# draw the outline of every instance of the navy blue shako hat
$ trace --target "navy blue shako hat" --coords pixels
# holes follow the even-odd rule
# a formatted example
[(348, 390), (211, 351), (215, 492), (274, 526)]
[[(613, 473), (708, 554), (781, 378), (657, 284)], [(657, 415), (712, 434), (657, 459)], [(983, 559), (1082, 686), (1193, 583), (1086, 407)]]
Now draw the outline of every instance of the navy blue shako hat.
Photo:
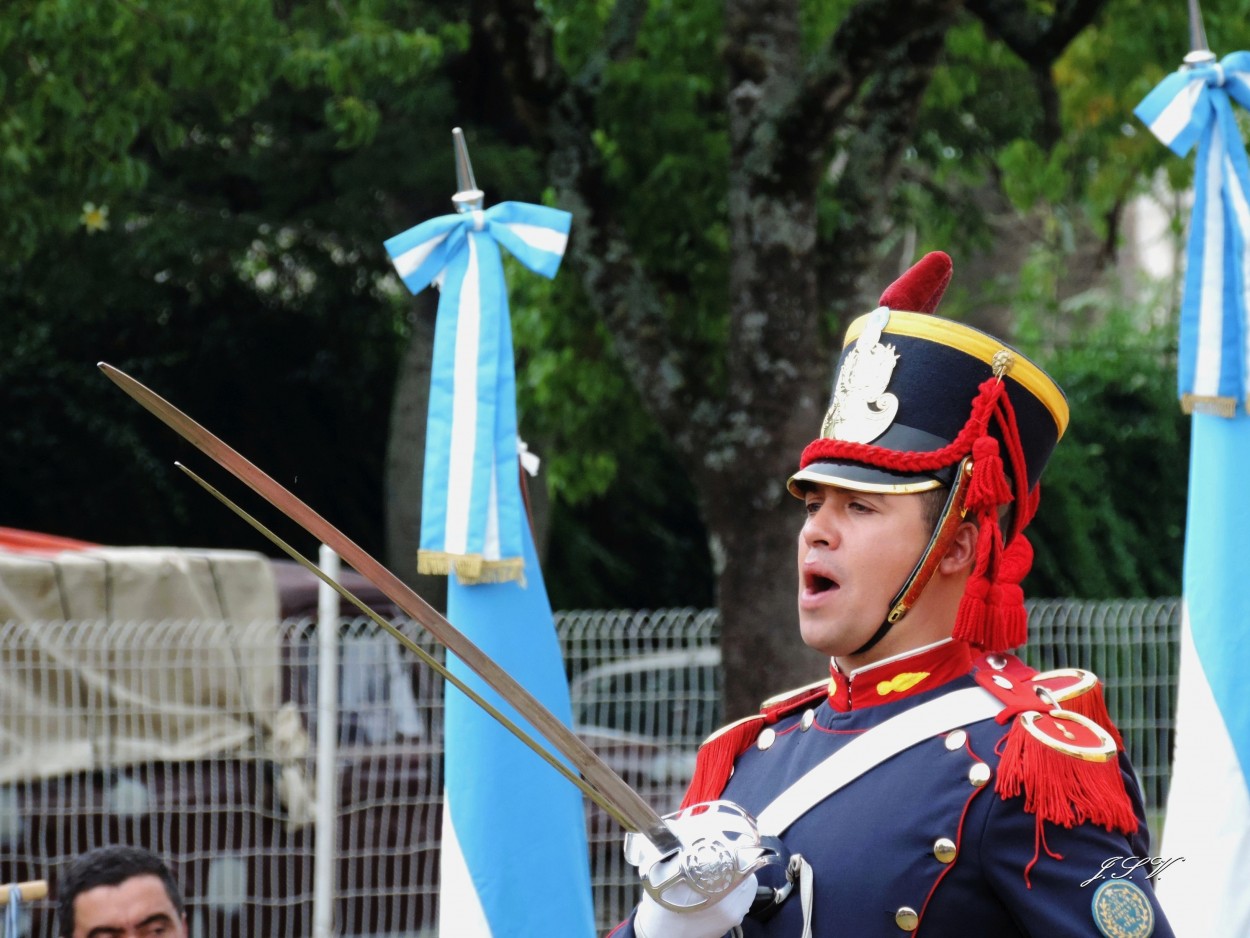
[[(849, 325), (821, 435), (804, 449), (798, 470), (786, 483), (796, 497), (812, 482), (872, 493), (905, 494), (949, 487), (948, 502), (927, 550), (891, 606), (890, 618), (865, 649), (872, 646), (913, 604), (945, 550), (959, 520), (972, 512), (980, 525), (977, 562), (965, 592), (954, 635), (987, 650), (1005, 650), (1023, 643), (1025, 636), (1023, 597), (1018, 585), (1032, 563), (1032, 550), (1022, 532), (1036, 510), (1041, 472), (1068, 423), (1069, 411), (1063, 392), (1043, 370), (1014, 348), (981, 330), (933, 315), (951, 275), (951, 259), (941, 251), (927, 254), (883, 293), (878, 308)], [(1012, 505), (1010, 531), (999, 529), (1000, 508)]]

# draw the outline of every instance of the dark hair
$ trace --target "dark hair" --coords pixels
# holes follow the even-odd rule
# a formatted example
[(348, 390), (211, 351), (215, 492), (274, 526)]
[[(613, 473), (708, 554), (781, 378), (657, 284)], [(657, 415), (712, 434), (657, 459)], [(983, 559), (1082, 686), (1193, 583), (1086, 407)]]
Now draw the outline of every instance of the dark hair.
[[(950, 493), (949, 487), (944, 485), (937, 488), (923, 491), (918, 493), (922, 499), (922, 516), (930, 532), (935, 531), (941, 520), (943, 511)], [(1005, 536), (1010, 530), (1014, 517), (1014, 505), (1010, 503), (999, 507), (998, 514), (1000, 527)], [(970, 514), (964, 519), (976, 525), (977, 521), (976, 517)]]
[(926, 490), (918, 493), (922, 500), (922, 517), (928, 529), (931, 533), (937, 528), (950, 493), (949, 486), (943, 485), (937, 488)]
[(101, 886), (116, 886), (135, 876), (154, 875), (160, 879), (170, 900), (180, 916), (185, 914), (183, 899), (168, 867), (158, 856), (143, 848), (121, 845), (111, 845), (90, 851), (72, 860), (60, 875), (57, 882), (59, 930), (60, 938), (71, 938), (75, 926), (74, 903), (80, 893)]

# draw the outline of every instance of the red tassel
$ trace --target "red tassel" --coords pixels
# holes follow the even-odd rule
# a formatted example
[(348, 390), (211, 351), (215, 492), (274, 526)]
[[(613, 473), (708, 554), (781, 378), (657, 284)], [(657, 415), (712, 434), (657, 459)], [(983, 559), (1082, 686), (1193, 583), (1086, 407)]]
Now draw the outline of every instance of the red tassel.
[(1088, 821), (1104, 828), (1130, 834), (1137, 830), (1138, 822), (1125, 788), (1118, 761), (1113, 755), (1104, 761), (1090, 761), (1052, 748), (1031, 735), (1017, 719), (1009, 732), (1000, 763), (996, 791), (1004, 799), (1024, 794), (1025, 811), (1047, 821), (1069, 828)]
[(1011, 489), (1007, 482), (997, 440), (989, 436), (982, 436), (975, 441), (972, 448), (973, 469), (964, 503), (970, 511), (985, 512), (996, 510), (1000, 506), (1009, 503), (1013, 497)]
[(961, 641), (980, 647), (985, 631), (987, 613), (986, 600), (990, 586), (989, 582), (982, 576), (976, 576), (968, 580), (963, 597), (961, 599), (952, 636), (957, 641)]
[(988, 612), (987, 603), (992, 583), (989, 572), (998, 537), (997, 525), (988, 521), (984, 513), (980, 519), (976, 552), (973, 570), (967, 582), (957, 614), (952, 636), (957, 640), (967, 642), (977, 647), (984, 647)]
[(998, 575), (1000, 580), (1014, 584), (1020, 584), (1031, 568), (1034, 554), (1031, 544), (1025, 535), (1019, 533), (1007, 545), (1004, 551), (1000, 562)]
[(735, 761), (757, 738), (766, 721), (763, 715), (743, 719), (726, 727), (716, 735), (708, 739), (700, 748), (697, 754), (695, 771), (680, 807), (685, 808), (691, 805), (714, 800), (720, 796), (731, 775)]
[[(989, 651), (1003, 651), (1023, 645), (1027, 638), (1027, 615), (1024, 605), (1024, 596), (1019, 584), (1031, 566), (1033, 554), (1031, 546), (1023, 535), (1017, 535), (1006, 549), (1002, 551), (996, 568), (991, 570), (987, 577), (990, 583), (985, 602), (985, 612), (980, 631), (963, 639)], [(996, 526), (992, 532), (997, 535)]]
[(986, 608), (986, 614), (981, 647), (991, 651), (1003, 651), (1023, 645), (1027, 638), (1027, 613), (1024, 606), (1024, 597), (1021, 588), (1013, 583), (996, 583), (990, 587)]

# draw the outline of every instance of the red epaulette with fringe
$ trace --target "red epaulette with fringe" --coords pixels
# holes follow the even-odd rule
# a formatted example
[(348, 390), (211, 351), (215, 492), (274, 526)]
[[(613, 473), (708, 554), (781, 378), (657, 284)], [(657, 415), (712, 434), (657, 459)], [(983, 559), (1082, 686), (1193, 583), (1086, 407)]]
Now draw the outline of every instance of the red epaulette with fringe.
[(1024, 795), (1026, 811), (1037, 817), (1039, 826), (1044, 820), (1069, 828), (1086, 821), (1130, 835), (1139, 825), (1124, 783), (1117, 756), (1124, 744), (1107, 711), (1101, 684), (1093, 673), (1077, 669), (1063, 669), (1038, 673), (1010, 655), (985, 655), (975, 662), (975, 680), (1005, 705), (996, 721), (1010, 726), (1001, 757), (995, 791), (1004, 799)]
[(707, 738), (698, 751), (695, 770), (681, 806), (682, 808), (717, 799), (728, 782), (736, 759), (754, 743), (764, 728), (797, 711), (828, 696), (828, 678), (768, 699), (761, 706), (760, 713), (740, 719), (721, 728)]

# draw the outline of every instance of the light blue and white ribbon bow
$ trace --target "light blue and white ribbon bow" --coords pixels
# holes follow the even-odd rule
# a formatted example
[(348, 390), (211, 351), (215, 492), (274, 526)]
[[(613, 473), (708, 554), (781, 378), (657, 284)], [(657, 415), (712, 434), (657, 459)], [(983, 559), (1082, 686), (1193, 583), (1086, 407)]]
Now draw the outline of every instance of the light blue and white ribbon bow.
[(526, 523), (518, 479), (518, 450), (514, 366), (510, 319), (500, 244), (527, 268), (549, 278), (555, 277), (565, 250), (572, 215), (564, 211), (526, 203), (504, 202), (490, 208), (433, 218), (386, 241), (385, 247), (407, 288), (415, 294), (433, 282), (441, 288), (436, 322), (429, 402), (418, 570), (423, 573), (456, 573), (463, 582), (499, 581), (523, 578), (522, 525)]
[(1166, 77), (1133, 111), (1165, 145), (1183, 157), (1197, 144), (1194, 205), (1187, 250), (1187, 265), (1181, 311), (1178, 375), (1182, 405), (1186, 412), (1209, 412), (1229, 416), (1246, 411), (1250, 395), (1250, 286), (1247, 276), (1250, 265), (1250, 213), (1246, 196), (1250, 191), (1250, 170), (1230, 99), (1250, 109), (1250, 52), (1236, 52), (1217, 62), (1184, 68)]

